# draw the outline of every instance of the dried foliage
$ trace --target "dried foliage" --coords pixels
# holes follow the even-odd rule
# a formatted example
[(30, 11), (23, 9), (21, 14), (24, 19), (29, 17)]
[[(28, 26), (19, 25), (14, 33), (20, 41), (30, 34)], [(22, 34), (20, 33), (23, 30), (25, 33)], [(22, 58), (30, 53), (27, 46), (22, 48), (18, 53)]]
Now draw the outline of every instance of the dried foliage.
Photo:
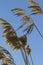
[[(26, 26), (28, 27), (24, 29), (23, 32), (26, 31), (27, 31), (26, 34), (26, 35), (31, 33), (34, 27), (35, 25), (35, 27), (42, 38), (43, 38), (43, 37), (39, 30), (30, 16), (36, 14), (43, 14), (43, 12), (38, 3), (37, 3), (32, 0), (27, 1), (30, 3), (30, 7), (29, 5), (28, 8), (31, 8), (33, 13), (29, 15), (28, 16), (25, 11), (25, 14), (25, 15), (21, 17), (23, 18), (19, 21), (22, 21), (22, 25), (21, 25), (16, 29), (18, 30), (22, 28), (22, 27), (28, 23), (31, 24)], [(14, 11), (17, 11), (15, 12), (14, 12), (16, 15), (16, 12), (22, 11), (23, 11), (23, 9), (17, 8), (10, 10), (13, 12)], [(13, 10), (13, 11), (12, 11), (12, 10)]]
[[(3, 27), (3, 37), (5, 37), (6, 41), (7, 44), (10, 45), (10, 46), (13, 50), (22, 50), (23, 53), (22, 54), (23, 54), (23, 57), (26, 64), (27, 64), (28, 58), (27, 58), (27, 55), (29, 55), (31, 51), (30, 51), (30, 48), (28, 48), (28, 46), (27, 46), (27, 38), (26, 35), (23, 35), (23, 36), (19, 37), (17, 35), (14, 29), (12, 28), (11, 24), (8, 23), (8, 22), (6, 22), (4, 19), (0, 18), (0, 22), (2, 24), (2, 27)], [(24, 52), (25, 52), (25, 54), (26, 56), (24, 56)], [(24, 52), (23, 51), (24, 50)], [(9, 31), (8, 31), (9, 30)], [(27, 46), (27, 47), (26, 46)], [(23, 50), (22, 49), (23, 49)], [(25, 50), (24, 49), (25, 49)], [(25, 58), (26, 57), (26, 58)], [(9, 62), (10, 62), (10, 61)]]
[(0, 60), (2, 60), (2, 65), (15, 65), (14, 61), (10, 53), (2, 47), (0, 45)]
[[(0, 22), (2, 23), (4, 32), (3, 31), (3, 35), (6, 39), (6, 43), (12, 47), (12, 48), (17, 50), (18, 49), (19, 49), (23, 46), (21, 42), (18, 38), (16, 33), (10, 24), (8, 23), (4, 20), (0, 18)], [(9, 30), (9, 31), (8, 32), (8, 30)]]
[(30, 34), (32, 31), (34, 27), (34, 23), (30, 24), (26, 29), (25, 28), (23, 32), (26, 31), (28, 32), (25, 34)]
[(11, 11), (15, 12), (22, 11), (24, 10), (20, 8), (16, 8), (11, 10)]
[(18, 30), (28, 23), (31, 24), (26, 26), (28, 27), (24, 29), (23, 32), (27, 31), (26, 35), (29, 33), (31, 33), (34, 27), (34, 23), (30, 17), (25, 15), (25, 16), (22, 17), (21, 22), (22, 20), (22, 25), (21, 25), (16, 29)]
[(24, 26), (24, 25), (28, 23), (32, 23), (31, 20), (31, 18), (30, 17), (25, 15), (25, 17), (24, 15), (20, 21), (22, 21), (22, 25), (21, 25), (16, 29), (18, 30)]
[[(0, 18), (0, 23), (2, 24), (3, 30), (3, 37), (5, 37), (6, 41), (7, 44), (11, 46), (10, 47), (14, 50), (18, 50), (26, 46), (27, 44), (27, 39), (26, 35), (24, 35), (20, 37), (18, 37), (15, 31), (12, 27), (11, 24), (10, 24), (4, 20), (5, 19)], [(9, 30), (9, 31), (8, 32), (8, 30)]]
[(28, 8), (31, 8), (33, 13), (29, 15), (39, 14), (43, 14), (43, 12), (39, 5), (35, 2), (32, 0), (33, 1), (29, 1), (30, 5)]
[(31, 51), (30, 47), (29, 46), (28, 44), (25, 48), (26, 53), (29, 55)]
[(35, 5), (40, 5), (32, 0), (28, 0), (28, 3), (30, 3), (30, 5), (37, 6)]
[[(12, 25), (5, 20), (1, 18), (0, 19), (0, 23), (2, 24), (3, 34), (2, 36), (6, 39), (6, 44), (7, 44), (14, 50), (20, 50), (24, 60), (25, 64), (26, 65), (30, 65), (28, 57), (30, 54), (31, 62), (32, 60), (32, 65), (34, 65), (33, 60), (31, 54), (31, 50), (28, 44), (27, 43), (27, 34), (30, 34), (32, 31), (34, 27), (35, 27), (42, 38), (43, 38), (42, 34), (40, 32), (34, 22), (32, 18), (31, 19), (31, 15), (39, 14), (43, 14), (43, 12), (41, 8), (38, 3), (37, 3), (32, 0), (28, 0), (28, 3), (30, 3), (30, 7), (29, 5), (28, 8), (32, 9), (32, 14), (28, 15), (26, 13), (24, 9), (19, 8), (15, 8), (11, 10), (14, 14), (14, 15), (18, 16), (22, 16), (21, 20), (19, 21), (22, 21), (22, 25), (21, 26), (17, 28), (17, 30), (21, 29), (23, 26), (27, 24), (27, 27), (22, 31), (25, 32), (26, 30), (26, 34), (22, 35), (24, 36), (18, 37), (16, 32), (13, 28)], [(14, 61), (10, 53), (2, 47), (0, 47), (0, 60), (1, 58), (3, 62), (2, 65), (15, 65)]]
[(14, 14), (18, 16), (22, 16), (26, 14), (25, 13), (23, 9), (19, 8), (16, 8), (11, 10)]

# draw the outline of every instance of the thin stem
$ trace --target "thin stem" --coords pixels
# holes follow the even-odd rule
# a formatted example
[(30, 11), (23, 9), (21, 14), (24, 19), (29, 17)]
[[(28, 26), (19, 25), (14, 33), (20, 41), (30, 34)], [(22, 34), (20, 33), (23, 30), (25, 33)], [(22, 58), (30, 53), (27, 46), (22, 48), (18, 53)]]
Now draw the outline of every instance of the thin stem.
[(27, 59), (27, 55), (23, 47), (21, 50), (21, 53), (25, 63), (25, 65), (29, 65), (27, 64), (31, 65), (29, 63), (28, 57)]
[(42, 38), (43, 38), (43, 37), (36, 25), (34, 23), (35, 27)]
[(32, 60), (32, 65), (34, 65), (34, 63), (31, 55), (30, 53), (31, 62)]
[(43, 37), (39, 30), (31, 18), (32, 23), (33, 22), (36, 29), (41, 37), (43, 38)]
[(23, 49), (25, 54), (26, 62), (27, 65), (29, 64), (30, 65), (26, 52), (24, 47)]
[(24, 56), (23, 49), (20, 49), (21, 53), (25, 63), (26, 65), (25, 57)]

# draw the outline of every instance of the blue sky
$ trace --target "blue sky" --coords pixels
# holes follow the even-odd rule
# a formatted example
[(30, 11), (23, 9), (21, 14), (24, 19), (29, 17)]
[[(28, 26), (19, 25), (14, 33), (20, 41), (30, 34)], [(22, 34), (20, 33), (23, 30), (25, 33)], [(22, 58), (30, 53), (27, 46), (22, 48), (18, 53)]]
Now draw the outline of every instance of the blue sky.
[[(27, 0), (0, 0), (0, 18), (2, 18), (9, 22), (13, 27), (15, 30), (16, 30), (16, 29), (20, 23), (19, 22), (20, 18), (15, 16), (11, 11), (11, 9), (19, 7), (20, 8), (21, 8), (25, 9), (27, 13), (30, 13), (31, 10), (27, 9), (28, 4)], [(38, 33), (36, 29), (37, 28), (34, 28), (31, 34), (27, 36), (28, 40), (27, 44), (28, 43), (30, 45), (31, 51), (32, 56), (34, 61), (34, 65), (43, 65), (43, 40)], [(25, 65), (23, 59), (22, 60), (22, 56), (20, 52), (21, 51), (17, 51), (17, 52), (12, 50), (10, 47), (11, 46), (5, 45), (6, 43), (5, 44), (5, 40), (6, 39), (2, 38), (2, 33), (1, 24), (0, 26), (0, 46), (4, 47), (5, 49), (9, 50), (9, 51), (12, 55), (14, 59), (14, 62), (18, 65)], [(38, 28), (42, 34), (43, 36), (43, 15), (38, 15), (34, 16), (31, 16), (31, 17), (34, 21)], [(43, 11), (43, 0), (38, 1), (40, 0), (38, 0), (34, 0), (39, 3), (39, 4)], [(16, 31), (17, 33), (18, 36), (22, 35), (24, 33), (20, 31)], [(30, 57), (29, 58), (29, 59), (31, 63)], [(31, 65), (32, 65), (33, 64), (31, 64)]]

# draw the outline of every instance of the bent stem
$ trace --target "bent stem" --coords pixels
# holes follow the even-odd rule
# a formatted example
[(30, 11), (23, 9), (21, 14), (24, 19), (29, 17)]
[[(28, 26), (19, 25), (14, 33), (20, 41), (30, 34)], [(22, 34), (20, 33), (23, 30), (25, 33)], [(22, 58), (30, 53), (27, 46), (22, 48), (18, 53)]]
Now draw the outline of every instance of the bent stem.
[(36, 25), (34, 24), (36, 29), (37, 29), (38, 32), (41, 37), (43, 38), (43, 37)]
[(36, 29), (41, 37), (42, 39), (43, 37), (41, 33), (35, 24), (31, 18), (32, 23), (33, 22)]

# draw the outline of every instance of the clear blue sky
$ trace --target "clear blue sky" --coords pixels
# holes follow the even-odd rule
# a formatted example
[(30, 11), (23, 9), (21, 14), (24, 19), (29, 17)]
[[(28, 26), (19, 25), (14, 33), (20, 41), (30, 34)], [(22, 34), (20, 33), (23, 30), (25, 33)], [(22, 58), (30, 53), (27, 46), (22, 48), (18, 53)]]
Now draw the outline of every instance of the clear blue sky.
[[(10, 10), (17, 7), (22, 8), (24, 8), (28, 14), (30, 10), (28, 9), (27, 8), (28, 5), (27, 0), (0, 0), (0, 18), (2, 18), (6, 20), (7, 21), (12, 24), (13, 28), (16, 30), (17, 26), (18, 28), (19, 22), (19, 18), (14, 15)], [(34, 61), (34, 65), (43, 65), (43, 40), (38, 33), (35, 27), (34, 29), (30, 35), (26, 37), (28, 37), (28, 42), (26, 42), (30, 45), (31, 51), (32, 56)], [(10, 46), (4, 44), (6, 44), (4, 39), (2, 37), (2, 33), (1, 24), (0, 26), (0, 46), (4, 47), (5, 49), (9, 50), (9, 51), (12, 55), (14, 59), (16, 64), (19, 65), (25, 65), (21, 55), (20, 51), (16, 51), (18, 52), (12, 50), (10, 47)], [(31, 16), (38, 28), (41, 32), (43, 36), (43, 15), (37, 15), (35, 16)], [(43, 0), (34, 0), (39, 3), (39, 4), (43, 11)], [(21, 31), (17, 31), (19, 32), (15, 31), (17, 32), (18, 36), (22, 35), (23, 31), (21, 34)], [(29, 59), (30, 61), (30, 56)], [(31, 63), (31, 61), (29, 62)], [(31, 64), (31, 65), (32, 65), (33, 64)]]

